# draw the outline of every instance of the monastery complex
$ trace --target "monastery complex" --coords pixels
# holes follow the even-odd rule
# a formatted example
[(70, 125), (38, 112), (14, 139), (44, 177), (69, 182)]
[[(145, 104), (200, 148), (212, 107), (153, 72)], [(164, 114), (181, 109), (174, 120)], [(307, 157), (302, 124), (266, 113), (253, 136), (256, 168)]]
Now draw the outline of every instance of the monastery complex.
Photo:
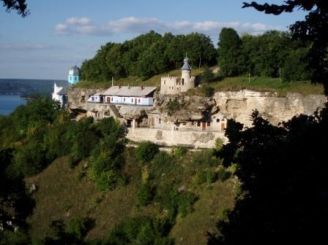
[[(180, 77), (166, 76), (160, 79), (160, 88), (144, 86), (112, 86), (106, 90), (93, 89), (65, 88), (54, 85), (53, 99), (59, 101), (61, 105), (65, 106), (75, 115), (77, 120), (82, 117), (93, 117), (96, 121), (109, 117), (113, 117), (126, 127), (127, 133), (127, 138), (133, 142), (150, 141), (163, 146), (183, 146), (201, 148), (211, 148), (215, 146), (217, 139), (225, 143), (227, 139), (224, 134), (229, 118), (242, 123), (247, 127), (251, 126), (251, 115), (254, 110), (258, 110), (264, 118), (277, 125), (279, 122), (288, 120), (297, 114), (311, 114), (318, 108), (322, 107), (326, 101), (325, 96), (316, 95), (304, 96), (297, 94), (290, 94), (285, 97), (280, 97), (273, 93), (244, 90), (233, 92), (217, 92), (211, 97), (188, 96), (184, 93), (196, 86), (196, 79), (191, 74), (191, 68), (187, 57), (182, 64)], [(73, 84), (79, 81), (79, 71), (77, 67), (73, 67), (69, 70), (68, 81)]]

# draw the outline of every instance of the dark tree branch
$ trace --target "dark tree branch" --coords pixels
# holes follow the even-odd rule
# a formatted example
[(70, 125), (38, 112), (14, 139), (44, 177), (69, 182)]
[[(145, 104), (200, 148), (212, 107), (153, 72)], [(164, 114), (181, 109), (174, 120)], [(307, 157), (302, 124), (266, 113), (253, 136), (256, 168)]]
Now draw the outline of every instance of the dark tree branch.
[(8, 12), (12, 10), (16, 10), (18, 14), (22, 16), (22, 17), (26, 17), (29, 13), (29, 9), (28, 11), (27, 6), (26, 0), (0, 0), (3, 2), (3, 6), (5, 7)]

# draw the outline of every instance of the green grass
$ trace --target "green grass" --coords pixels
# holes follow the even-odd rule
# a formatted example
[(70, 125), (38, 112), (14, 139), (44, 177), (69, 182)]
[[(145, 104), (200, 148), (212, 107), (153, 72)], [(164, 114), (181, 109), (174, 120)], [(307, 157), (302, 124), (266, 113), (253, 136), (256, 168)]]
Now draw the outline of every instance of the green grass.
[(185, 245), (194, 244), (207, 244), (207, 231), (217, 235), (218, 231), (216, 225), (217, 221), (219, 220), (225, 219), (225, 210), (232, 210), (234, 206), (234, 192), (230, 191), (233, 189), (234, 183), (233, 179), (222, 182), (217, 181), (207, 188), (200, 188), (197, 192), (199, 199), (194, 205), (194, 211), (184, 218), (178, 218), (175, 225), (171, 231), (171, 235), (175, 240), (175, 244), (180, 245), (187, 244)]
[(324, 87), (320, 84), (313, 84), (308, 81), (284, 82), (278, 78), (258, 77), (253, 77), (249, 80), (248, 76), (239, 76), (237, 77), (232, 77), (226, 78), (221, 81), (215, 81), (210, 83), (209, 85), (216, 89), (214, 91), (237, 91), (243, 89), (247, 89), (264, 92), (276, 92), (282, 96), (289, 92), (293, 92), (300, 93), (304, 95), (313, 94), (324, 94)]
[[(279, 78), (259, 77), (251, 77), (250, 79), (246, 76), (229, 77), (219, 80), (212, 81), (208, 85), (214, 88), (216, 92), (219, 91), (238, 91), (244, 89), (246, 89), (263, 92), (276, 92), (279, 96), (283, 96), (290, 92), (300, 93), (304, 95), (315, 94), (324, 94), (324, 87), (320, 84), (313, 84), (309, 81), (282, 82)], [(114, 81), (114, 85), (149, 86), (153, 86), (160, 87), (160, 80), (162, 76), (170, 75), (171, 76), (180, 76), (181, 70), (177, 69), (162, 74), (156, 75), (146, 80), (143, 80), (137, 77), (132, 76)], [(111, 81), (102, 82), (82, 81), (74, 86), (84, 88), (107, 88), (111, 85)], [(195, 95), (204, 96), (204, 91), (200, 88), (196, 88), (191, 90), (186, 94), (191, 95)], [(203, 68), (192, 70), (192, 75), (195, 76), (199, 75), (203, 72)]]
[[(135, 76), (130, 76), (125, 78), (117, 79), (119, 80), (114, 80), (114, 85), (118, 85), (125, 86), (129, 85), (132, 86), (155, 86), (159, 88), (160, 86), (160, 81), (162, 76), (168, 76), (166, 75), (175, 76), (179, 76), (181, 75), (181, 71), (180, 69), (176, 69), (171, 71), (156, 75), (148, 79), (144, 80)], [(97, 82), (91, 81), (81, 81), (75, 85), (76, 87), (83, 88), (107, 88), (111, 86), (112, 82), (110, 81)], [(196, 76), (202, 73), (203, 69), (199, 68), (200, 69), (196, 69), (192, 70), (192, 76)]]

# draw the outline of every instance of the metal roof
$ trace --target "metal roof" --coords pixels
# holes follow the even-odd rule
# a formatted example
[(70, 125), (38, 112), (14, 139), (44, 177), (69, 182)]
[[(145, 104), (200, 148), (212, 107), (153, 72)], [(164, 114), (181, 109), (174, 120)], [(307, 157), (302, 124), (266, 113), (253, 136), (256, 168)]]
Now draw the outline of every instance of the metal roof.
[(152, 87), (134, 86), (112, 86), (103, 93), (103, 95), (121, 96), (132, 97), (145, 97), (150, 94), (154, 92), (156, 89), (156, 87)]
[(189, 70), (190, 72), (191, 68), (191, 67), (188, 62), (190, 60), (186, 57), (184, 60), (184, 63), (181, 69), (182, 70)]
[(72, 71), (73, 75), (74, 75), (78, 76), (79, 74), (80, 69), (76, 66), (76, 65), (72, 67), (68, 70), (71, 71)]

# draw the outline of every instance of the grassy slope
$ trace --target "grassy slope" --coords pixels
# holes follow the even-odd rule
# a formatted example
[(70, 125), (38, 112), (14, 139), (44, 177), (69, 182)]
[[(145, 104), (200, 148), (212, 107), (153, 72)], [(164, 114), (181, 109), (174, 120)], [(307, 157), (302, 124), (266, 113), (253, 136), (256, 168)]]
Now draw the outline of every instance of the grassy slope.
[(39, 175), (27, 180), (28, 183), (36, 183), (38, 190), (35, 195), (36, 205), (33, 215), (28, 219), (31, 226), (31, 232), (32, 238), (40, 238), (49, 233), (49, 225), (53, 220), (60, 219), (65, 221), (75, 217), (89, 217), (95, 220), (96, 224), (95, 228), (90, 231), (88, 235), (89, 239), (104, 237), (113, 226), (121, 221), (132, 213), (133, 205), (135, 201), (135, 185), (129, 185), (119, 188), (114, 191), (108, 193), (104, 193), (97, 191), (93, 183), (85, 176), (81, 178), (83, 171), (83, 167), (79, 166), (72, 170), (69, 166), (66, 158), (58, 159)]
[[(104, 238), (114, 226), (125, 218), (138, 215), (150, 215), (154, 217), (163, 215), (163, 211), (156, 202), (143, 208), (136, 206), (136, 195), (141, 176), (141, 168), (134, 158), (132, 149), (127, 150), (127, 163), (125, 171), (130, 177), (129, 184), (110, 192), (104, 193), (97, 191), (93, 183), (89, 181), (86, 176), (81, 178), (81, 174), (83, 171), (83, 166), (78, 166), (74, 169), (70, 169), (66, 157), (58, 159), (39, 175), (26, 180), (28, 184), (34, 183), (38, 186), (38, 190), (34, 195), (36, 202), (36, 206), (33, 214), (29, 219), (32, 237), (40, 239), (49, 234), (49, 225), (51, 221), (58, 219), (68, 220), (75, 217), (89, 217), (95, 220), (95, 227), (87, 234), (87, 239)], [(222, 182), (218, 181), (210, 186), (206, 184), (196, 185), (193, 182), (193, 176), (204, 167), (194, 165), (190, 160), (193, 153), (188, 153), (187, 156), (179, 160), (176, 166), (171, 166), (169, 170), (163, 165), (160, 181), (164, 183), (166, 181), (179, 180), (179, 186), (184, 186), (198, 195), (199, 199), (194, 206), (194, 211), (183, 218), (178, 217), (176, 225), (174, 226), (170, 235), (175, 239), (177, 244), (206, 244), (206, 232), (214, 230), (216, 222), (222, 217), (222, 210), (229, 209), (233, 207), (235, 193), (232, 179)]]
[[(160, 85), (160, 80), (162, 76), (170, 75), (171, 76), (180, 76), (182, 72), (178, 69), (174, 70), (160, 74), (154, 76), (148, 79), (144, 80), (140, 78), (134, 76), (130, 76), (126, 78), (122, 78), (114, 81), (114, 85), (122, 85), (128, 86), (126, 85), (135, 86), (155, 86), (159, 87)], [(88, 88), (107, 88), (111, 85), (111, 81), (101, 82), (85, 81), (81, 81), (76, 85), (77, 87)], [(195, 76), (199, 75), (203, 70), (202, 68), (200, 69), (195, 69), (192, 71), (192, 75)]]
[(245, 76), (241, 76), (237, 77), (233, 77), (227, 78), (221, 81), (215, 81), (210, 84), (215, 88), (216, 91), (234, 91), (244, 89), (248, 89), (258, 91), (278, 92), (279, 95), (284, 95), (288, 92), (297, 92), (305, 95), (310, 94), (324, 94), (323, 86), (319, 84), (312, 84), (308, 81), (289, 82), (283, 82), (278, 78), (256, 77), (251, 77), (250, 81), (249, 78)]
[[(248, 89), (257, 91), (261, 91), (276, 92), (280, 95), (284, 95), (288, 92), (297, 92), (305, 95), (312, 94), (324, 94), (323, 86), (318, 84), (318, 85), (311, 84), (309, 81), (287, 82), (282, 82), (279, 78), (257, 77), (251, 77), (250, 82), (248, 76), (239, 76), (237, 77), (230, 77), (226, 78), (221, 81), (217, 80), (210, 83), (209, 85), (215, 89), (215, 91), (237, 91), (243, 89)], [(135, 77), (129, 77), (120, 79), (114, 82), (115, 85), (128, 85), (135, 86), (139, 85), (150, 86), (160, 86), (160, 77), (167, 75), (176, 76), (180, 76), (180, 70), (174, 70), (172, 71), (154, 76), (144, 81), (139, 78)], [(76, 85), (77, 87), (90, 88), (107, 88), (111, 85), (111, 81), (105, 82), (99, 82), (97, 83), (89, 81), (82, 81)], [(190, 95), (202, 95), (201, 89), (197, 88), (189, 92)], [(192, 75), (196, 76), (202, 73), (203, 69), (201, 68), (199, 69), (195, 69), (192, 71)]]
[(199, 199), (194, 205), (194, 211), (184, 218), (178, 218), (176, 225), (173, 228), (171, 232), (171, 236), (174, 237), (177, 245), (202, 244), (206, 244), (207, 240), (207, 231), (216, 234), (217, 232), (216, 224), (218, 220), (224, 219), (224, 211), (228, 209), (232, 209), (234, 204), (234, 192), (230, 191), (234, 189), (234, 179), (230, 179), (224, 182), (216, 182), (209, 187), (204, 188), (204, 187), (197, 191)]

